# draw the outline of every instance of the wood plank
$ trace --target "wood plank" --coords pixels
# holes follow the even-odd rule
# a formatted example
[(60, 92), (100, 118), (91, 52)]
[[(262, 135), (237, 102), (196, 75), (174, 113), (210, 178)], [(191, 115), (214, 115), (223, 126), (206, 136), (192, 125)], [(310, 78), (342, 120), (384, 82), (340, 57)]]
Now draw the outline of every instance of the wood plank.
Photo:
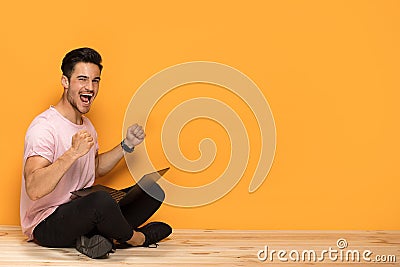
[[(313, 266), (317, 265), (338, 266), (344, 266), (350, 264), (354, 266), (399, 266), (400, 256), (400, 231), (271, 231), (231, 230), (189, 230), (185, 229), (175, 230), (172, 236), (160, 244), (157, 249), (149, 248), (139, 248), (121, 249), (110, 255), (107, 259), (93, 260), (79, 253), (73, 248), (47, 248), (41, 247), (31, 242), (27, 242), (18, 226), (0, 226), (0, 266), (86, 266), (90, 265), (121, 266), (129, 265), (142, 266), (265, 266), (269, 264), (276, 266)], [(373, 256), (379, 255), (384, 256), (394, 255), (396, 262), (386, 263), (379, 263), (360, 261), (331, 261), (326, 253), (321, 261), (308, 260), (306, 258), (297, 262), (290, 260), (288, 254), (293, 250), (300, 252), (314, 250), (317, 256), (329, 248), (342, 251), (344, 259), (347, 252), (356, 250), (362, 252), (366, 250), (373, 252)], [(275, 251), (272, 262), (270, 257), (265, 261), (260, 261), (256, 254), (261, 250), (265, 250), (266, 245), (269, 251), (285, 250), (287, 262), (280, 261)], [(343, 237), (347, 242), (348, 247), (339, 250), (336, 242)]]

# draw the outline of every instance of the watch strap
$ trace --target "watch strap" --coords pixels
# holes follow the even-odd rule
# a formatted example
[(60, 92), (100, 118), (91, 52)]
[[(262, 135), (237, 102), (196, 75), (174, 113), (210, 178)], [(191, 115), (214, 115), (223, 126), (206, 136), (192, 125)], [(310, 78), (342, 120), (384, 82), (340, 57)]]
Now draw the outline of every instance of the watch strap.
[(121, 146), (125, 152), (130, 153), (132, 153), (134, 151), (134, 147), (131, 148), (125, 144), (124, 140), (122, 140), (121, 145)]

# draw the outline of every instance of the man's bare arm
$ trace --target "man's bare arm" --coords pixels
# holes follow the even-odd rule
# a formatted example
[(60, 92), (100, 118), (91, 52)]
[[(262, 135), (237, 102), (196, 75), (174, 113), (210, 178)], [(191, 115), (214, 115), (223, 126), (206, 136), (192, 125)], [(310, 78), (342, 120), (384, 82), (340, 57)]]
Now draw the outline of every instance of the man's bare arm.
[(40, 156), (33, 156), (28, 158), (25, 163), (24, 172), (26, 191), (30, 199), (37, 200), (45, 196), (53, 191), (63, 176), (77, 159), (86, 154), (94, 144), (93, 137), (86, 131), (81, 131), (72, 136), (72, 145), (70, 149), (65, 152), (65, 153), (52, 163)]
[[(96, 156), (96, 177), (100, 177), (106, 174), (111, 171), (122, 158), (124, 154), (122, 147), (119, 144), (111, 150), (107, 152), (100, 154)], [(142, 127), (136, 124), (134, 124), (128, 128), (127, 133), (125, 140), (125, 144), (129, 147), (133, 148), (143, 142), (145, 135), (144, 131)]]
[(122, 146), (118, 145), (109, 151), (104, 153), (102, 153), (96, 156), (96, 177), (100, 177), (105, 175), (111, 171), (123, 157), (123, 151)]

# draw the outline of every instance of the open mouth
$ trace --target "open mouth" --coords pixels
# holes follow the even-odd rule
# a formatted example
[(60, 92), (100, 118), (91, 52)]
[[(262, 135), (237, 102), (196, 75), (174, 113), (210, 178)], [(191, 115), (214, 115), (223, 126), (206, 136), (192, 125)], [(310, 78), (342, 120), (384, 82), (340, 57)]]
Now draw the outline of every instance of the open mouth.
[(91, 99), (92, 99), (93, 95), (93, 93), (82, 93), (84, 94), (80, 94), (80, 98), (83, 103), (88, 104), (89, 104)]

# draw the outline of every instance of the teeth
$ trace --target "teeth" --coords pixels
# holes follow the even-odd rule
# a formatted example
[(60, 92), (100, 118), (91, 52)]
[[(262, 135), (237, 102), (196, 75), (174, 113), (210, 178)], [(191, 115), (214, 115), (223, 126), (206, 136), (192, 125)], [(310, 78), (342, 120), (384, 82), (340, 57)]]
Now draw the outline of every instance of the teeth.
[(85, 103), (89, 103), (92, 97), (93, 97), (93, 93), (85, 93), (81, 94), (81, 97), (83, 97), (87, 99), (87, 100), (82, 99), (82, 101), (87, 102)]

